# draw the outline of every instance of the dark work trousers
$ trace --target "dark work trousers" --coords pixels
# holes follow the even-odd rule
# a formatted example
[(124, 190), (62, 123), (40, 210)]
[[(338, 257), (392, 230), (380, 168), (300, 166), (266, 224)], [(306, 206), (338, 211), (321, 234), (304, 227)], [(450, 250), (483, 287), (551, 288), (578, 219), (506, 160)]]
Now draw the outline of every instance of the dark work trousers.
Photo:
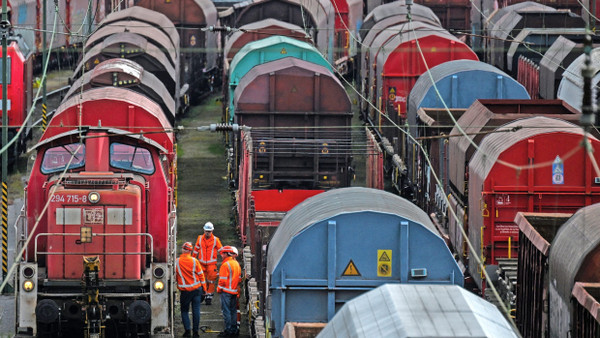
[(200, 318), (200, 306), (202, 299), (202, 286), (197, 289), (192, 291), (180, 291), (180, 298), (181, 312), (182, 322), (185, 330), (191, 330), (190, 324), (189, 313), (189, 306), (191, 302), (192, 307), (193, 327), (193, 331), (197, 332), (199, 330)]

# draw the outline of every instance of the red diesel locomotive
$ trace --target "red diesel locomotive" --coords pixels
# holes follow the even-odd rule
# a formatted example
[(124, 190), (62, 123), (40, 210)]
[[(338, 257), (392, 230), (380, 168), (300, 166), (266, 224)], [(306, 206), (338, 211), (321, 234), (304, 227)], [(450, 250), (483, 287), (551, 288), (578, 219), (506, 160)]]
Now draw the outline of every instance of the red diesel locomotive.
[[(37, 154), (26, 189), (25, 213), (18, 227), (19, 248), (26, 249), (17, 272), (17, 336), (35, 335), (64, 336), (75, 332), (89, 336), (173, 336), (173, 282), (171, 269), (175, 254), (176, 218), (175, 208), (176, 164), (175, 141), (170, 120), (172, 112), (164, 111), (165, 103), (153, 100), (167, 91), (163, 82), (158, 81), (134, 61), (116, 58), (103, 61), (85, 75), (81, 90), (65, 99), (59, 107), (35, 148)], [(163, 14), (148, 11), (157, 17)]]

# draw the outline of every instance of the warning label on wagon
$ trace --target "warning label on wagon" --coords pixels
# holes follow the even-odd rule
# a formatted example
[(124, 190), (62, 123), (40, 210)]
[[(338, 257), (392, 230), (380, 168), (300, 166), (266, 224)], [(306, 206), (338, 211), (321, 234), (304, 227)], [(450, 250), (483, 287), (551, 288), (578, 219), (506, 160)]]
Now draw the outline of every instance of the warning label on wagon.
[(359, 272), (354, 263), (351, 259), (350, 261), (343, 272), (342, 276), (361, 276), (360, 272)]
[(392, 250), (378, 250), (377, 259), (377, 277), (392, 277)]

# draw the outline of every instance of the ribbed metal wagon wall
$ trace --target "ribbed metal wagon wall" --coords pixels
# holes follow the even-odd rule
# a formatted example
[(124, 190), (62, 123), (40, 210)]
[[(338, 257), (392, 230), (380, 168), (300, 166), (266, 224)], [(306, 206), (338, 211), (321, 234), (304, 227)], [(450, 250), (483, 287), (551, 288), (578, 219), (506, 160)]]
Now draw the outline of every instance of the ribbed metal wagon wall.
[(254, 156), (253, 183), (255, 188), (271, 189), (286, 188), (327, 188), (348, 186), (352, 177), (350, 169), (352, 163), (350, 126), (352, 116), (350, 99), (338, 79), (325, 67), (293, 57), (289, 57), (255, 66), (243, 77), (235, 91), (234, 99), (236, 123), (253, 127)]
[(545, 337), (548, 333), (548, 321), (549, 317), (548, 308), (548, 263), (550, 246), (559, 229), (572, 214), (554, 214), (519, 212), (515, 218), (515, 222), (519, 228), (519, 241), (516, 304), (516, 324), (524, 337)]
[(211, 26), (216, 26), (218, 21), (218, 13), (212, 1), (204, 0), (158, 1), (154, 0), (135, 0), (133, 4), (162, 13), (175, 25), (180, 36), (180, 46), (181, 58), (180, 63), (181, 85), (188, 84), (190, 89), (189, 97), (194, 100), (203, 92), (208, 91), (212, 76), (222, 75), (217, 71), (221, 64), (221, 60), (218, 56), (218, 46), (220, 37), (217, 32), (208, 32), (204, 30)]
[(572, 321), (573, 325), (572, 333), (572, 337), (593, 338), (600, 336), (600, 317), (598, 311), (600, 307), (600, 283), (590, 283), (576, 282), (572, 294), (575, 299)]

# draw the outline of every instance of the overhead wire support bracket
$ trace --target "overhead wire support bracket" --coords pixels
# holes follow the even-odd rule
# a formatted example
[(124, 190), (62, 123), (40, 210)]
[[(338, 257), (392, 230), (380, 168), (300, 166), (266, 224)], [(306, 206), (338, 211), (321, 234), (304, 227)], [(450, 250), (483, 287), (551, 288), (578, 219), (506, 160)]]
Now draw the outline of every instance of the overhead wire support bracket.
[(592, 86), (592, 79), (594, 76), (596, 71), (592, 66), (592, 60), (591, 56), (592, 46), (592, 39), (588, 31), (584, 38), (584, 56), (585, 54), (584, 66), (581, 71), (583, 79), (583, 90), (582, 109), (582, 113), (580, 121), (585, 128), (588, 129), (596, 124), (596, 115), (595, 92), (595, 86)]

